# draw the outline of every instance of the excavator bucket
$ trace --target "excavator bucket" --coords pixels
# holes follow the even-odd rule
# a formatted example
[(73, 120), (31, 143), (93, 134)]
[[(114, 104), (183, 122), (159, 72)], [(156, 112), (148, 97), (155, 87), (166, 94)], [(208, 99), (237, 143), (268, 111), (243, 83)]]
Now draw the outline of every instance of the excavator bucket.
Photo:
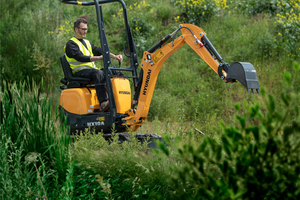
[(253, 93), (255, 93), (255, 89), (259, 95), (259, 85), (255, 69), (251, 63), (243, 62), (235, 62), (231, 64), (228, 70), (227, 75), (226, 82), (236, 82), (237, 79), (241, 84), (245, 86), (248, 92), (249, 94), (251, 89)]

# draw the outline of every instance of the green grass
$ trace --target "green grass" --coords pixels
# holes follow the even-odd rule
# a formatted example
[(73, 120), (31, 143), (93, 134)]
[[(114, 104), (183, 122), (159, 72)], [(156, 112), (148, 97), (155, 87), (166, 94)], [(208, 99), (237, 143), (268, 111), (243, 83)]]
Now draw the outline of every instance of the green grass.
[[(3, 190), (1, 193), (4, 197), (17, 194), (16, 199), (30, 191), (36, 194), (37, 191), (42, 190), (42, 182), (54, 174), (61, 179), (59, 181), (64, 181), (68, 165), (68, 159), (69, 155), (68, 150), (70, 139), (68, 135), (63, 133), (67, 133), (67, 131), (57, 125), (56, 118), (52, 112), (50, 100), (46, 94), (42, 91), (43, 85), (38, 86), (33, 82), (28, 81), (17, 84), (10, 84), (3, 82), (3, 87), (1, 87), (1, 112), (1, 163), (1, 184), (3, 189), (9, 187), (10, 189)], [(46, 195), (44, 191), (40, 195)], [(31, 157), (31, 161), (26, 161)], [(34, 153), (35, 156), (30, 156)], [(17, 190), (18, 192), (11, 192)]]
[(173, 162), (171, 158), (166, 160), (163, 155), (159, 156), (154, 153), (152, 149), (147, 150), (145, 145), (140, 144), (132, 137), (133, 140), (129, 143), (126, 142), (120, 145), (115, 142), (109, 145), (107, 143), (101, 135), (97, 135), (90, 138), (84, 137), (75, 143), (72, 152), (72, 154), (75, 161), (80, 163), (79, 168), (86, 169), (94, 174), (98, 174), (106, 179), (112, 185), (111, 189), (112, 191), (111, 195), (115, 198), (119, 197), (126, 198), (134, 198), (134, 196), (142, 196), (147, 199), (152, 192), (156, 193), (159, 191), (164, 196), (168, 195), (169, 190), (166, 178), (170, 172), (169, 167)]

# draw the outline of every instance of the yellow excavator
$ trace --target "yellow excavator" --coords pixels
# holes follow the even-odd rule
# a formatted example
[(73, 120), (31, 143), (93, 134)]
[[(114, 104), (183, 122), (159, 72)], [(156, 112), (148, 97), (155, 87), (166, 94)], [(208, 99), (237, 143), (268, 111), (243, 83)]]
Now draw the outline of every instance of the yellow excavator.
[[(73, 77), (71, 70), (64, 55), (60, 58), (65, 77), (60, 81), (63, 83), (59, 106), (63, 114), (63, 119), (71, 129), (71, 133), (75, 133), (81, 130), (88, 128), (94, 129), (97, 132), (102, 132), (109, 135), (112, 131), (120, 133), (130, 130), (136, 131), (146, 120), (150, 106), (153, 93), (159, 72), (164, 63), (171, 55), (185, 44), (187, 44), (208, 64), (225, 83), (232, 83), (238, 81), (246, 88), (248, 92), (259, 93), (259, 85), (255, 69), (252, 64), (245, 62), (234, 62), (229, 66), (222, 58), (207, 37), (205, 32), (200, 28), (191, 24), (181, 24), (178, 29), (166, 36), (148, 50), (143, 53), (142, 61), (139, 65), (136, 49), (128, 21), (126, 6), (123, 0), (107, 0), (88, 2), (83, 2), (63, 0), (62, 3), (85, 6), (94, 5), (96, 9), (97, 20), (100, 39), (103, 56), (103, 63), (106, 80), (106, 86), (109, 99), (110, 109), (106, 112), (99, 112), (99, 104), (94, 86), (89, 79), (77, 77)], [(130, 67), (115, 67), (111, 65), (109, 46), (107, 42), (101, 5), (113, 2), (120, 3), (123, 9), (124, 20), (127, 37), (127, 41), (124, 42), (124, 53), (130, 60)], [(128, 55), (125, 50), (125, 42), (127, 42), (129, 49)], [(133, 85), (134, 90), (132, 94), (130, 81)], [(140, 65), (141, 70), (138, 75), (137, 70)]]

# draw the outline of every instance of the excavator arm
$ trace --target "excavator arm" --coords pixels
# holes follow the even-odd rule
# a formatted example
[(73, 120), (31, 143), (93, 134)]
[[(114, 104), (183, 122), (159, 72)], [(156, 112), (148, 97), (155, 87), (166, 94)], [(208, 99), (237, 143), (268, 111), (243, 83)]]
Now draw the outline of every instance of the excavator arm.
[[(147, 51), (143, 53), (142, 61), (140, 65), (142, 69), (141, 77), (136, 95), (132, 103), (137, 105), (136, 110), (133, 105), (132, 109), (127, 111), (128, 117), (125, 118), (126, 123), (134, 132), (141, 124), (145, 122), (149, 109), (158, 75), (161, 68), (165, 61), (176, 51), (186, 43), (217, 73), (221, 79), (228, 83), (236, 82), (236, 79), (245, 86), (248, 92), (256, 90), (259, 94), (259, 86), (255, 70), (252, 64), (243, 62), (235, 62), (230, 66), (222, 60), (222, 58), (218, 53), (206, 36), (205, 32), (200, 28), (194, 25), (188, 24), (181, 24), (179, 28), (171, 34), (168, 35)], [(176, 38), (177, 34), (181, 30), (181, 35)], [(171, 40), (171, 42), (166, 43)]]

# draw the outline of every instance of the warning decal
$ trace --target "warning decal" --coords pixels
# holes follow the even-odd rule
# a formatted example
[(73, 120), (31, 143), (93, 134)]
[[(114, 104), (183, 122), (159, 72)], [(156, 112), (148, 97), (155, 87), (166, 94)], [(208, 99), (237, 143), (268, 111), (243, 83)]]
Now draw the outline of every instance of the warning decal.
[(154, 57), (153, 60), (155, 61), (153, 62), (158, 62), (164, 55), (161, 50), (159, 51), (158, 52)]

